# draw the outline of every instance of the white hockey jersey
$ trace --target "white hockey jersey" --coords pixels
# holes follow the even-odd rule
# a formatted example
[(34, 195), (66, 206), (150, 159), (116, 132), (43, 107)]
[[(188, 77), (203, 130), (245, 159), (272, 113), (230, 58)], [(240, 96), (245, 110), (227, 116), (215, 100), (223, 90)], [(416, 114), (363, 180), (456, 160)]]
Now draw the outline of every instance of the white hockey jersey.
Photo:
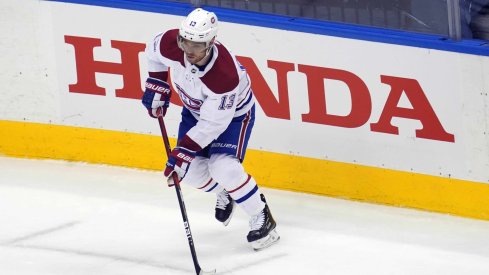
[(173, 89), (177, 92), (184, 106), (191, 112), (199, 122), (186, 134), (202, 148), (206, 147), (226, 129), (233, 118), (247, 113), (252, 107), (254, 103), (254, 97), (251, 88), (251, 81), (245, 69), (240, 65), (235, 56), (228, 51), (225, 46), (216, 41), (213, 46), (211, 59), (206, 66), (202, 69), (188, 62), (183, 51), (177, 45), (178, 30), (174, 29), (158, 35), (146, 45), (146, 53), (148, 60), (148, 71), (153, 72), (169, 71)]

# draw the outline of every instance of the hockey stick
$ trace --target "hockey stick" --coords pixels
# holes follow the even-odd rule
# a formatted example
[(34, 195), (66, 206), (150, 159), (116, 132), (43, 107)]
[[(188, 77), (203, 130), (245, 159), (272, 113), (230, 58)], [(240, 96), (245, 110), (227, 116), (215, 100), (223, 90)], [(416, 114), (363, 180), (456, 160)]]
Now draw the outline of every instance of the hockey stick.
[[(198, 261), (193, 239), (187, 215), (179, 180), (177, 175), (173, 172), (172, 176), (181, 212), (186, 233), (194, 265), (195, 269), (197, 275), (213, 274), (217, 273), (215, 269), (211, 271), (203, 271), (200, 266)], [(169, 158), (171, 150), (168, 137), (164, 121), (162, 116), (158, 116), (158, 120), (166, 152)]]

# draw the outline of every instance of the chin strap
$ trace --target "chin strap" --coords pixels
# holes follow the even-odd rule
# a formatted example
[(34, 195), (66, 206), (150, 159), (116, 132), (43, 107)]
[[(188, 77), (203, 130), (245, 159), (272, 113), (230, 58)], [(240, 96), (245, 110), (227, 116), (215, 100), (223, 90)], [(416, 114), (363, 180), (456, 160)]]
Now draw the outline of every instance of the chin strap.
[(206, 54), (204, 58), (208, 56), (213, 48), (214, 44), (214, 42), (206, 42), (209, 43), (209, 44), (206, 50)]

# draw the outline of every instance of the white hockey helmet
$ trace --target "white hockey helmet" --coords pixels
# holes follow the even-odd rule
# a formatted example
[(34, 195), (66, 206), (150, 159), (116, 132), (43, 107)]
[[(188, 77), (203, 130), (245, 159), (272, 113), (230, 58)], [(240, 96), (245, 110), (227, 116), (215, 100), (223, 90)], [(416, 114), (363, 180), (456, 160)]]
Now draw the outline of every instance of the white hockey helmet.
[(208, 47), (210, 43), (214, 37), (216, 37), (218, 29), (218, 20), (216, 15), (212, 12), (207, 11), (201, 8), (197, 8), (190, 13), (182, 22), (179, 31), (179, 35), (183, 38), (190, 41), (197, 42), (205, 42)]

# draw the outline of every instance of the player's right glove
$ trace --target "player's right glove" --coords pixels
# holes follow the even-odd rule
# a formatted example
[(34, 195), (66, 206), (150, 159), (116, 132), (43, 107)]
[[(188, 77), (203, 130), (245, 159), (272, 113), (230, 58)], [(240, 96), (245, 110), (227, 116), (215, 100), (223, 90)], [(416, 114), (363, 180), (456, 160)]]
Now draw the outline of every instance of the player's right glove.
[(148, 112), (151, 117), (156, 118), (161, 115), (161, 116), (165, 116), (167, 109), (169, 106), (171, 94), (171, 90), (169, 85), (167, 82), (154, 78), (149, 77), (146, 81), (145, 87), (145, 91), (142, 98), (142, 104), (147, 108)]

